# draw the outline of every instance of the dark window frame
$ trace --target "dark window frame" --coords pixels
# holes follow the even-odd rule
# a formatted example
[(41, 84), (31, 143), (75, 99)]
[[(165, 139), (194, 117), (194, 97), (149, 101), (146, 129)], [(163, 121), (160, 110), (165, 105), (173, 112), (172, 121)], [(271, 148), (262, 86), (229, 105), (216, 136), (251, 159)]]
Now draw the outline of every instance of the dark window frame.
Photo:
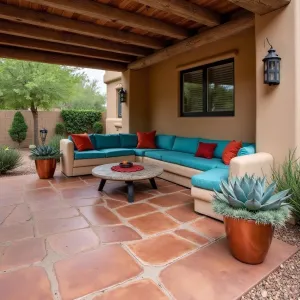
[(119, 93), (119, 92), (121, 89), (122, 88), (118, 88), (116, 89), (117, 99), (117, 116), (118, 118), (122, 118), (122, 104), (120, 100)]
[[(180, 117), (210, 117), (231, 116), (235, 116), (235, 63), (234, 58), (227, 59), (208, 64), (188, 69), (180, 71)], [(207, 72), (208, 68), (224, 64), (233, 62), (233, 85), (234, 89), (233, 96), (233, 111), (225, 111), (211, 112), (207, 111), (208, 91), (207, 87), (208, 83), (207, 78)], [(203, 70), (203, 93), (202, 97), (203, 101), (203, 112), (190, 112), (188, 113), (183, 111), (183, 82), (184, 74), (195, 71), (200, 71), (198, 70)]]

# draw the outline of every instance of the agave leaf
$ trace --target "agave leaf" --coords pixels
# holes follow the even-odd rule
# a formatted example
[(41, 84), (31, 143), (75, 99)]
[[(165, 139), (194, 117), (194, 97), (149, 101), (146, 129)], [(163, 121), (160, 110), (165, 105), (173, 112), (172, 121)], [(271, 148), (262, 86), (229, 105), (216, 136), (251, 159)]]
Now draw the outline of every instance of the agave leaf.
[(245, 206), (248, 210), (252, 211), (256, 211), (260, 210), (261, 206), (260, 202), (254, 199), (250, 200), (249, 200), (245, 202)]
[(273, 183), (269, 185), (264, 194), (262, 198), (261, 204), (265, 204), (270, 198), (273, 194), (276, 188), (276, 184), (274, 181)]
[(217, 201), (218, 200), (222, 201), (228, 204), (228, 200), (226, 198), (223, 194), (218, 192), (215, 190), (214, 191), (215, 194), (214, 197)]
[(271, 202), (280, 200), (288, 194), (289, 190), (289, 189), (282, 191), (272, 196), (271, 196), (267, 202)]
[(254, 195), (255, 191), (254, 186), (250, 191), (248, 195), (247, 194), (247, 199), (250, 200), (254, 199)]
[(257, 183), (254, 188), (254, 198), (252, 198), (256, 200), (256, 201), (260, 203), (262, 198), (262, 190), (260, 184), (261, 183)]
[(227, 195), (232, 195), (230, 196), (234, 197), (234, 193), (232, 188), (226, 181), (222, 180), (221, 185), (222, 183), (222, 186), (225, 190), (227, 193)]
[(229, 195), (228, 198), (228, 202), (230, 205), (231, 206), (235, 208), (244, 208), (244, 203), (234, 198)]
[(261, 185), (263, 192), (265, 191), (266, 179), (267, 178), (263, 177), (261, 179)]
[(247, 200), (247, 198), (244, 192), (237, 182), (234, 185), (233, 190), (237, 199), (242, 202), (245, 203)]
[(240, 185), (242, 190), (243, 190), (246, 197), (247, 199), (247, 195), (248, 195), (250, 191), (250, 187), (247, 179), (248, 175), (246, 173), (245, 177), (242, 178)]
[(293, 195), (291, 194), (284, 197), (279, 200), (278, 199), (271, 201), (268, 202), (260, 208), (264, 211), (269, 210), (278, 209), (282, 206), (285, 205), (289, 205), (289, 203), (286, 203), (286, 200), (290, 198)]

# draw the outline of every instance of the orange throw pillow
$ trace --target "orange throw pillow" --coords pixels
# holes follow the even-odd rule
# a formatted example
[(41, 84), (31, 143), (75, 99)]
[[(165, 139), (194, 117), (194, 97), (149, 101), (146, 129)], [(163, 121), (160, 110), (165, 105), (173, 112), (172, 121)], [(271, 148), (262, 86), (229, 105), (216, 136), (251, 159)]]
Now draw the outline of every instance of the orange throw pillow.
[(137, 132), (138, 142), (137, 148), (145, 148), (154, 149), (156, 148), (155, 139), (156, 131), (152, 131), (150, 132)]
[(234, 140), (230, 142), (225, 148), (222, 155), (222, 159), (224, 163), (224, 164), (229, 165), (230, 162), (232, 158), (236, 157), (241, 147), (242, 149), (242, 142), (240, 141), (236, 141)]
[(78, 151), (93, 150), (94, 150), (94, 147), (88, 135), (88, 134), (84, 133), (86, 134), (71, 134), (72, 139), (75, 145), (78, 150)]

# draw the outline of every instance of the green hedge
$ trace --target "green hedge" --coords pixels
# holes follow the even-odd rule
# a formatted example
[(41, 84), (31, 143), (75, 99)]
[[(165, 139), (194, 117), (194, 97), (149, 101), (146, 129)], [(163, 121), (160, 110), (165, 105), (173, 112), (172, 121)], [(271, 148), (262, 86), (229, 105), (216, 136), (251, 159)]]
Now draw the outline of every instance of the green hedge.
[(90, 110), (62, 110), (61, 114), (66, 127), (67, 134), (68, 133), (81, 133), (90, 132), (94, 123), (101, 120), (101, 113), (100, 111)]

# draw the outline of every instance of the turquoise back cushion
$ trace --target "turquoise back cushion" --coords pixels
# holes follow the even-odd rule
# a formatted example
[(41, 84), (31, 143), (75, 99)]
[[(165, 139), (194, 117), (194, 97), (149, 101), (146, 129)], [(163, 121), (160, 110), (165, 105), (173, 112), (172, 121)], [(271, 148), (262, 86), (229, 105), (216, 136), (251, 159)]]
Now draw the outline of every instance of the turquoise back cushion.
[(197, 150), (199, 142), (200, 139), (198, 138), (177, 137), (176, 136), (172, 150), (181, 152), (195, 154)]
[(94, 136), (93, 138), (95, 143), (94, 145), (96, 149), (118, 148), (120, 148), (120, 138), (119, 134), (94, 134)]
[[(95, 149), (95, 143), (94, 134), (88, 134), (91, 141)], [(74, 143), (72, 138), (70, 134), (68, 137), (69, 140), (73, 142), (74, 146), (74, 150), (77, 150), (77, 147), (75, 145), (75, 143)]]
[(223, 151), (230, 141), (228, 140), (216, 140), (204, 139), (200, 139), (200, 142), (207, 143), (216, 143), (217, 145), (217, 146), (214, 152), (214, 157), (218, 158), (222, 158)]
[(135, 148), (137, 147), (138, 139), (136, 134), (120, 134), (120, 144), (122, 148)]
[(161, 149), (172, 150), (176, 136), (172, 135), (168, 135), (158, 134), (155, 139), (156, 147)]
[(253, 144), (243, 143), (243, 147), (239, 150), (238, 155), (239, 156), (248, 155), (256, 153), (256, 149), (255, 144)]

